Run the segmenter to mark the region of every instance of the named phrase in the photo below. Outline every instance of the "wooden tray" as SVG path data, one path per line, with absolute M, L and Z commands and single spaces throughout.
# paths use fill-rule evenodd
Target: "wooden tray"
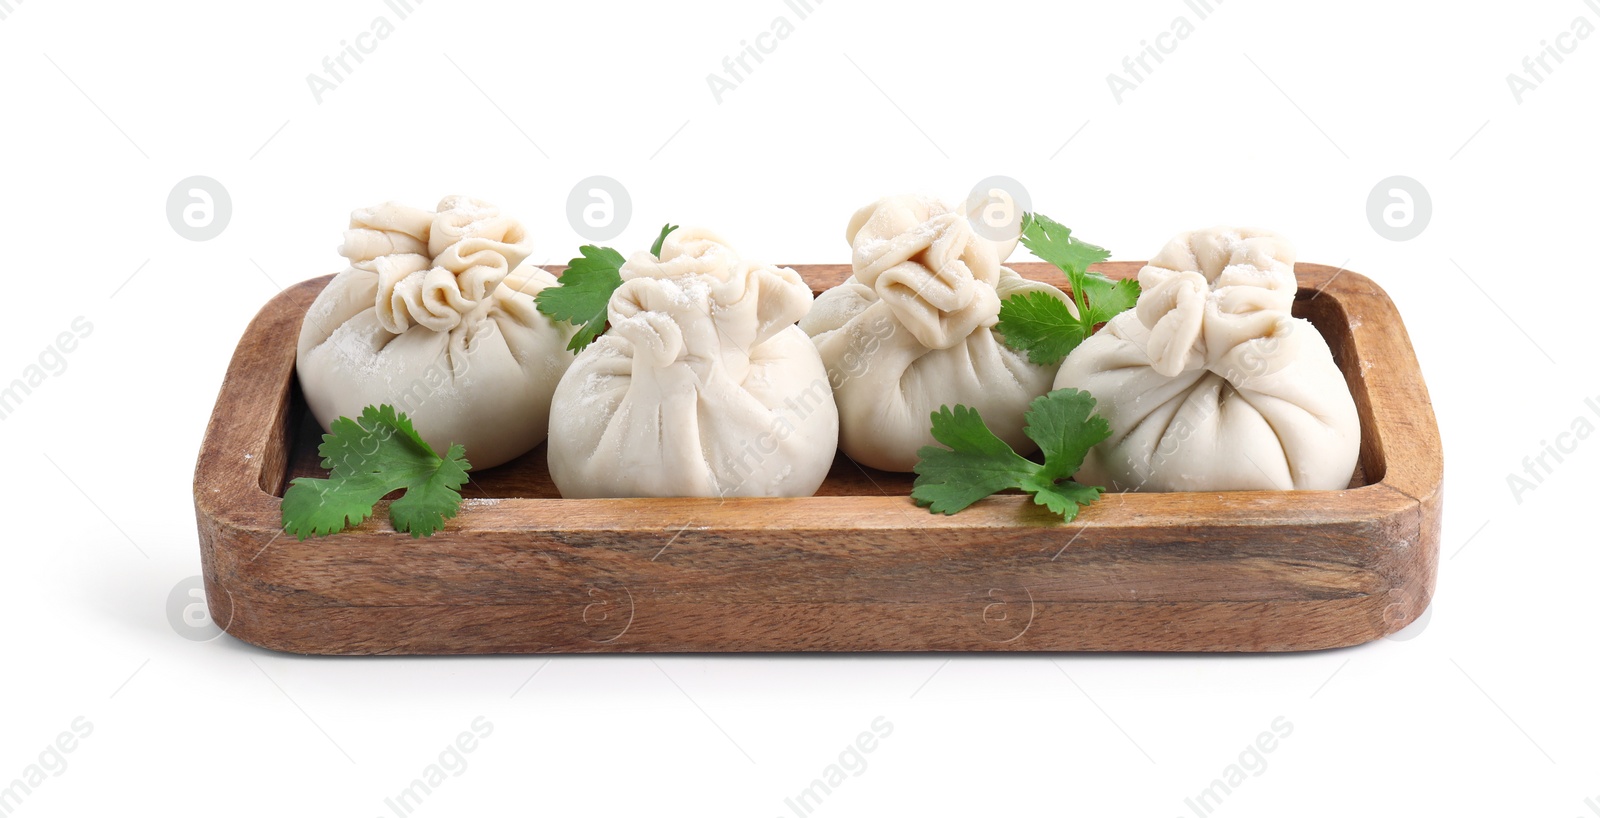
M 206 590 L 213 619 L 233 636 L 264 648 L 307 654 L 821 651 L 1277 651 L 1331 648 L 1373 640 L 1411 623 L 1431 600 L 1437 570 L 1442 474 L 1440 439 L 1428 394 L 1400 317 L 1384 292 L 1362 274 L 1302 263 L 1296 310 L 1326 336 L 1355 396 L 1363 431 L 1359 470 L 1348 491 L 1110 494 L 1067 525 L 1019 495 L 990 498 L 955 516 L 932 515 L 909 500 L 912 476 L 863 470 L 841 456 L 818 497 L 794 499 L 559 500 L 547 473 L 542 448 L 500 468 L 474 474 L 461 514 L 430 540 L 395 533 L 382 510 L 358 530 L 302 543 L 280 532 L 280 497 L 289 478 L 317 474 L 318 427 L 308 417 L 293 374 L 301 318 L 329 277 L 296 284 L 271 301 L 248 327 L 228 370 L 197 461 L 195 497 Z M 846 264 L 796 267 L 819 293 L 851 274 Z M 1066 286 L 1053 267 L 1013 264 L 1024 276 Z M 1096 268 L 1113 277 L 1133 277 L 1142 264 L 1116 261 Z

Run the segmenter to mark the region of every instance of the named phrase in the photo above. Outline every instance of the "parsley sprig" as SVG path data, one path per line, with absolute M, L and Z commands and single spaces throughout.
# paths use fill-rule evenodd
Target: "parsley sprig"
M 416 537 L 429 536 L 443 528 L 444 519 L 456 517 L 462 498 L 458 490 L 467 482 L 471 466 L 461 445 L 453 445 L 441 458 L 414 429 L 408 417 L 388 405 L 366 408 L 358 420 L 342 417 L 332 423 L 318 450 L 323 468 L 331 470 L 329 479 L 296 478 L 284 495 L 281 514 L 285 531 L 301 540 L 334 533 L 363 522 L 373 513 L 376 503 L 390 493 L 404 488 L 404 494 L 390 504 L 390 519 L 395 529 Z
M 933 513 L 954 514 L 990 495 L 1013 488 L 1032 494 L 1034 502 L 1062 516 L 1064 521 L 1074 520 L 1080 509 L 1098 499 L 1104 488 L 1082 485 L 1071 480 L 1090 449 L 1110 436 L 1109 422 L 1094 413 L 1095 400 L 1089 393 L 1065 387 L 1033 400 L 1026 414 L 1025 434 L 1040 447 L 1045 462 L 1039 463 L 1020 456 L 985 425 L 977 410 L 963 405 L 944 407 L 932 414 L 932 435 L 947 448 L 928 446 L 920 449 L 912 498 Z
M 669 223 L 663 227 L 660 233 L 651 248 L 651 253 L 659 259 L 661 254 L 665 239 L 672 232 L 680 228 L 678 225 L 673 225 Z
M 1090 265 L 1109 259 L 1110 252 L 1074 237 L 1070 229 L 1042 215 L 1030 213 L 1024 215 L 1021 243 L 1037 256 L 1062 270 L 1068 280 L 1078 315 L 1074 316 L 1065 303 L 1048 293 L 1038 291 L 1012 296 L 1002 303 L 997 330 L 1011 348 L 1027 352 L 1031 363 L 1048 366 L 1057 365 L 1102 324 L 1136 304 L 1140 291 L 1138 281 L 1131 279 L 1117 281 L 1089 270 Z
M 592 245 L 580 246 L 580 257 L 570 260 L 556 287 L 549 287 L 539 292 L 535 298 L 539 311 L 558 321 L 564 321 L 578 327 L 578 331 L 568 343 L 567 349 L 576 352 L 585 348 L 608 328 L 608 307 L 611 296 L 623 283 L 619 272 L 625 261 L 621 253 L 611 248 Z M 679 227 L 669 224 L 664 227 L 652 246 L 651 253 L 659 258 L 666 236 Z

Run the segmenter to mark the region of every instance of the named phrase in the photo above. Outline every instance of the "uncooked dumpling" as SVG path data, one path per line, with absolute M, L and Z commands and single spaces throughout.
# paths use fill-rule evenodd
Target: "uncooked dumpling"
M 806 335 L 794 325 L 812 304 L 811 290 L 793 270 L 745 261 L 719 237 L 704 229 L 681 228 L 666 236 L 659 259 L 647 251 L 635 254 L 620 270 L 624 282 L 608 303 L 609 330 L 582 351 L 554 394 L 549 457 L 550 474 L 564 498 L 621 497 L 809 496 L 817 491 L 835 458 L 839 421 L 823 365 Z
M 1067 356 L 1053 385 L 1090 391 L 1113 434 L 1090 452 L 1076 480 L 1114 490 L 1193 491 L 1301 489 L 1344 489 L 1350 482 L 1360 450 L 1360 423 L 1352 396 L 1325 340 L 1309 322 L 1290 315 L 1297 288 L 1292 245 L 1270 232 L 1243 229 L 1216 228 L 1177 235 L 1139 274 L 1142 292 L 1136 307 L 1119 315 Z
M 920 448 L 933 444 L 930 415 L 941 407 L 962 404 L 977 409 L 991 430 L 1024 455 L 1037 448 L 1023 431 L 1028 403 L 1049 391 L 1056 369 L 1031 363 L 1025 354 L 1007 347 L 994 331 L 1002 300 L 1021 293 L 1045 291 L 1069 304 L 1071 300 L 1054 287 L 1024 279 L 1001 264 L 1016 242 L 999 245 L 975 232 L 965 214 L 937 200 L 920 196 L 895 196 L 861 208 L 851 220 L 845 236 L 852 247 L 853 278 L 823 293 L 800 326 L 812 337 L 828 370 L 841 418 L 840 448 L 859 464 L 890 471 L 912 471 Z
M 390 404 L 409 415 L 417 431 L 441 454 L 452 444 L 463 444 L 475 470 L 499 465 L 536 447 L 545 439 L 552 392 L 574 357 L 565 347 L 573 329 L 538 312 L 534 297 L 556 279 L 525 261 L 531 249 L 524 227 L 486 203 L 463 197 L 449 197 L 434 212 L 391 203 L 354 212 L 340 252 L 350 263 L 314 301 L 301 328 L 297 370 L 309 408 L 325 430 L 339 416 L 357 417 L 369 405 Z

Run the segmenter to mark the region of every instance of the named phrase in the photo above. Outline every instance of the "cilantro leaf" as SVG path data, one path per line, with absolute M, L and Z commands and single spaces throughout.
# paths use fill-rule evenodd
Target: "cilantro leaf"
M 301 540 L 336 533 L 350 527 L 359 525 L 371 515 L 377 502 L 391 490 L 377 475 L 356 476 L 324 480 L 312 478 L 296 478 L 283 497 L 281 513 L 284 530 Z
M 623 283 L 619 272 L 625 260 L 620 253 L 610 248 L 587 245 L 580 248 L 581 256 L 570 260 L 568 268 L 561 276 L 558 286 L 546 288 L 537 294 L 536 301 L 539 311 L 556 320 L 568 322 L 580 328 L 566 347 L 574 352 L 582 350 L 606 329 L 609 301 L 612 294 Z
M 1052 482 L 1069 478 L 1079 470 L 1090 449 L 1110 437 L 1111 429 L 1106 419 L 1093 413 L 1097 402 L 1088 392 L 1065 388 L 1033 401 L 1025 415 L 1025 434 L 1039 446 L 1045 461 L 1039 479 Z
M 959 404 L 953 409 L 943 406 L 931 415 L 933 438 L 949 448 L 926 446 L 918 451 L 917 477 L 912 495 L 921 505 L 929 505 L 934 513 L 953 514 L 988 496 L 1013 487 L 1033 473 L 1036 465 L 1018 455 L 986 427 L 977 410 Z
M 388 460 L 387 454 L 383 450 L 383 442 L 398 434 L 414 446 L 424 448 L 428 447 L 414 428 L 409 418 L 388 405 L 366 408 L 358 421 L 343 416 L 330 423 L 330 433 L 324 436 L 317 453 L 322 457 L 321 467 L 329 470 L 336 476 L 346 476 L 362 472 L 362 466 L 375 459 Z
M 929 446 L 920 449 L 912 498 L 933 513 L 953 514 L 992 494 L 1012 488 L 1031 493 L 1034 501 L 1069 521 L 1101 495 L 1103 488 L 1084 486 L 1070 480 L 1091 447 L 1110 437 L 1109 423 L 1092 413 L 1096 402 L 1090 394 L 1065 387 L 1035 399 L 1030 405 L 1025 433 L 1040 446 L 1045 462 L 1040 464 L 1020 456 L 989 430 L 976 410 L 966 406 L 944 407 L 931 415 L 933 438 L 948 448 Z
M 1082 322 L 1073 315 L 1065 302 L 1045 291 L 1033 291 L 1012 296 L 1003 301 L 995 331 L 1002 335 L 1005 343 L 1014 349 L 1027 352 L 1030 361 L 1036 365 L 1053 366 L 1058 364 L 1087 337 Z
M 1091 265 L 1107 260 L 1111 256 L 1108 250 L 1073 237 L 1070 229 L 1041 214 L 1025 213 L 1023 219 L 1021 243 L 1041 259 L 1054 265 L 1070 276 L 1085 273 Z
M 1098 499 L 1104 490 L 1100 487 L 1085 486 L 1075 482 L 1055 483 L 1041 483 L 1028 481 L 1021 488 L 1033 494 L 1034 502 L 1062 516 L 1064 522 L 1069 522 L 1076 517 L 1080 507 L 1089 505 Z
M 1110 254 L 1104 249 L 1074 237 L 1070 229 L 1042 215 L 1029 213 L 1024 215 L 1021 243 L 1037 256 L 1059 268 L 1068 279 L 1077 315 L 1073 315 L 1064 303 L 1045 293 L 1037 292 L 1012 296 L 1002 303 L 999 323 L 996 327 L 1009 347 L 1028 353 L 1030 362 L 1040 365 L 1055 366 L 1093 333 L 1097 327 L 1136 304 L 1140 291 L 1137 280 L 1114 280 L 1089 270 L 1090 265 L 1106 260 Z
M 452 446 L 444 458 L 439 457 L 414 429 L 409 419 L 390 406 L 367 407 L 358 420 L 342 417 L 332 423 L 319 448 L 323 467 L 330 470 L 329 479 L 298 478 L 293 481 L 282 501 L 282 519 L 285 531 L 301 539 L 335 533 L 370 518 L 378 500 L 401 488 L 406 492 L 391 504 L 390 515 L 395 529 L 411 533 L 413 537 L 430 536 L 442 528 L 444 519 L 454 517 L 462 499 L 458 489 L 467 482 L 471 467 L 461 446 Z
M 466 460 L 464 446 L 453 445 L 432 473 L 426 476 L 424 482 L 412 485 L 409 491 L 390 505 L 391 519 L 396 529 L 412 533 L 413 537 L 429 536 L 443 528 L 445 519 L 456 517 L 462 498 L 458 489 L 467 482 L 470 465 Z
M 1081 287 L 1087 300 L 1089 311 L 1089 318 L 1086 324 L 1093 325 L 1103 324 L 1122 312 L 1134 307 L 1142 290 L 1137 279 L 1113 280 L 1095 273 L 1086 273 L 1082 281 L 1076 283 L 1074 287 Z
M 668 235 L 680 227 L 669 223 L 662 228 L 660 234 L 652 246 L 651 253 L 659 259 L 663 248 L 664 242 Z

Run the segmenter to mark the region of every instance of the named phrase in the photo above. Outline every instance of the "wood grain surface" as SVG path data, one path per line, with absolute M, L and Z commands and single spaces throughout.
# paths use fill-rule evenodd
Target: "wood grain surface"
M 271 649 L 312 654 L 810 651 L 1279 651 L 1329 648 L 1371 641 L 1411 623 L 1431 600 L 1437 569 L 1442 479 L 1441 446 L 1429 397 L 1402 321 L 1382 289 L 1359 273 L 1302 263 L 1296 310 L 1326 337 L 1356 399 L 1363 427 L 1360 466 L 1347 491 L 1109 494 L 1068 525 L 1019 495 L 996 496 L 948 518 L 916 507 L 908 497 L 912 477 L 860 468 L 841 455 L 818 496 L 808 498 L 561 500 L 549 478 L 542 448 L 500 468 L 474 473 L 461 514 L 431 539 L 415 539 L 391 530 L 385 513 L 342 535 L 299 542 L 281 533 L 279 504 L 283 488 L 293 476 L 322 475 L 314 452 L 321 430 L 308 418 L 293 375 L 300 320 L 329 277 L 295 284 L 268 304 L 246 330 L 222 386 L 195 469 L 195 499 L 204 573 L 213 619 L 236 638 Z M 818 292 L 848 277 L 848 264 L 795 267 Z M 1023 275 L 1065 287 L 1057 270 L 1044 264 L 1016 264 Z M 1110 262 L 1096 268 L 1115 278 L 1137 274 L 1138 262 Z

